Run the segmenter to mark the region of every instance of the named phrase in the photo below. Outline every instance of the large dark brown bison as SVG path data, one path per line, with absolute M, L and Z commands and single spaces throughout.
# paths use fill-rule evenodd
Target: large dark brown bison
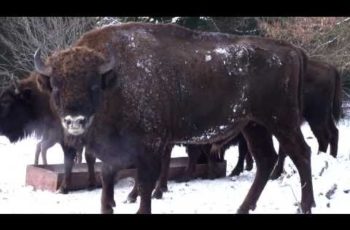
M 336 124 L 339 120 L 341 116 L 341 109 L 342 93 L 340 76 L 336 68 L 329 64 L 319 61 L 310 59 L 308 63 L 307 70 L 304 79 L 304 91 L 303 89 L 304 101 L 303 116 L 305 121 L 307 121 L 319 144 L 319 152 L 326 152 L 329 144 L 330 146 L 330 153 L 333 157 L 337 157 L 338 147 L 338 131 Z M 286 154 L 282 147 L 279 150 L 278 162 L 271 176 L 272 179 L 277 179 L 283 171 L 283 167 Z
M 326 63 L 310 59 L 308 64 L 304 79 L 304 86 L 303 93 L 304 99 L 303 118 L 307 121 L 319 144 L 319 152 L 326 152 L 329 144 L 331 148 L 330 154 L 336 158 L 338 146 L 338 130 L 335 123 L 339 121 L 341 113 L 341 81 L 338 72 L 334 66 Z M 181 181 L 187 181 L 192 179 L 196 164 L 200 157 L 206 156 L 209 169 L 209 178 L 215 178 L 215 161 L 210 156 L 211 144 L 205 145 L 190 145 L 186 146 L 186 150 L 189 156 L 189 162 L 184 177 Z M 244 161 L 245 159 L 247 164 L 246 169 L 251 170 L 253 162 L 251 156 L 248 151 L 244 137 L 240 134 L 235 138 L 226 143 L 219 151 L 219 159 L 223 159 L 225 151 L 230 147 L 239 144 L 239 154 L 237 163 L 230 176 L 238 175 L 243 171 Z M 168 172 L 170 156 L 163 157 L 162 166 L 161 175 L 153 195 L 156 198 L 162 198 L 162 192 L 167 191 L 167 178 L 165 174 Z M 282 174 L 284 162 L 286 155 L 284 151 L 280 147 L 277 163 L 271 175 L 271 179 L 277 179 Z M 128 197 L 128 201 L 132 202 L 136 201 L 137 193 L 135 185 Z
M 333 157 L 337 157 L 338 145 L 338 130 L 335 124 L 339 121 L 341 114 L 341 105 L 342 97 L 341 80 L 337 69 L 333 66 L 327 63 L 312 59 L 308 61 L 307 70 L 304 78 L 303 95 L 304 99 L 303 110 L 303 120 L 307 121 L 319 144 L 319 152 L 326 152 L 329 144 L 330 146 L 330 153 Z M 247 160 L 247 166 L 251 164 L 249 152 L 244 150 L 245 142 L 244 138 L 239 140 L 239 145 L 243 147 L 243 151 L 239 151 L 239 159 L 236 166 L 230 175 L 231 176 L 240 174 L 243 170 L 243 164 L 245 157 Z M 271 179 L 277 179 L 283 171 L 284 162 L 286 155 L 282 148 L 279 149 L 278 161 L 271 175 Z M 199 149 L 205 154 L 209 154 L 211 148 L 201 148 L 201 146 L 195 147 L 191 148 Z M 226 148 L 236 143 L 231 141 L 226 144 Z M 194 159 L 190 158 L 193 165 Z M 222 148 L 221 153 L 224 152 Z
M 38 163 L 39 153 L 42 151 L 44 162 L 46 161 L 46 152 L 48 148 L 59 142 L 64 152 L 65 166 L 65 174 L 64 179 L 58 190 L 62 193 L 67 193 L 69 189 L 72 169 L 76 151 L 80 154 L 83 146 L 78 146 L 74 149 L 65 145 L 63 141 L 63 129 L 61 125 L 60 120 L 52 108 L 50 102 L 50 98 L 48 94 L 39 90 L 37 86 L 37 74 L 33 72 L 30 76 L 10 86 L 3 91 L 0 96 L 0 134 L 8 137 L 11 142 L 15 142 L 29 135 L 34 134 L 38 137 L 43 137 L 42 141 L 38 143 L 35 156 L 35 163 Z M 89 168 L 89 189 L 95 188 L 95 180 L 94 167 L 95 157 L 86 150 L 85 155 Z
M 257 163 L 257 174 L 250 191 L 237 212 L 245 213 L 254 208 L 275 163 L 277 156 L 274 151 L 270 133 L 276 136 L 297 167 L 301 178 L 302 190 L 301 208 L 303 212 L 310 212 L 314 201 L 310 162 L 310 149 L 304 140 L 299 126 L 302 106 L 302 78 L 306 65 L 307 58 L 300 50 L 284 42 L 265 38 L 233 36 L 227 34 L 198 32 L 173 25 L 159 25 L 132 23 L 96 29 L 83 35 L 71 48 L 53 53 L 44 63 L 41 59 L 39 49 L 34 56 L 36 71 L 41 75 L 38 79 L 38 83 L 41 88 L 50 92 L 58 115 L 64 128 L 66 137 L 72 143 L 81 140 L 89 147 L 103 163 L 102 172 L 102 213 L 112 213 L 114 204 L 114 176 L 119 170 L 136 163 L 141 201 L 138 213 L 151 213 L 151 193 L 159 176 L 161 157 L 169 144 L 206 144 L 221 142 L 242 132 Z

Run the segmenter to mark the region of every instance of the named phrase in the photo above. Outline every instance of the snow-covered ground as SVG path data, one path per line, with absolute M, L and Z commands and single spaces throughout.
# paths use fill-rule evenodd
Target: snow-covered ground
M 80 191 L 72 192 L 67 195 L 57 194 L 46 191 L 34 191 L 32 187 L 25 185 L 25 176 L 26 166 L 33 163 L 35 147 L 38 140 L 32 138 L 28 138 L 15 144 L 10 144 L 6 137 L 0 136 L 0 152 L 1 156 L 0 167 L 0 213 L 100 213 L 100 200 L 101 188 L 93 191 Z M 251 186 L 255 173 L 255 168 L 250 172 L 245 172 L 237 177 L 229 177 L 213 180 L 196 179 L 187 183 L 177 183 L 170 181 L 168 185 L 169 190 L 161 200 L 152 200 L 152 213 L 235 213 Z M 315 198 L 317 207 L 312 209 L 313 213 L 350 213 L 350 121 L 342 121 L 338 124 L 340 136 L 338 158 L 334 159 L 328 154 L 321 153 L 317 155 L 318 145 L 308 125 L 304 125 L 302 129 L 306 139 L 312 150 L 312 168 Z M 286 174 L 276 181 L 269 181 L 258 202 L 256 210 L 250 213 L 297 213 L 297 203 L 300 199 L 300 188 L 299 177 L 292 162 L 287 157 L 285 166 Z M 114 213 L 135 213 L 138 208 L 138 202 L 134 204 L 124 203 L 125 199 L 133 184 L 133 179 L 127 178 L 118 182 L 115 186 L 115 200 L 117 204 Z M 64 159 L 60 145 L 56 145 L 48 151 L 48 163 L 62 163 Z M 237 147 L 232 147 L 226 152 L 227 168 L 228 174 L 236 164 L 238 152 Z M 183 147 L 174 147 L 173 152 L 173 157 L 186 155 Z M 328 199 L 326 195 L 329 190 L 334 190 L 334 194 Z

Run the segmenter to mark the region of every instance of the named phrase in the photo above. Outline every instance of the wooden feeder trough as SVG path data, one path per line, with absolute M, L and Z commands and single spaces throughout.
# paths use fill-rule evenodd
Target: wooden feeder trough
M 51 165 L 28 165 L 26 171 L 26 186 L 32 186 L 36 189 L 43 190 L 48 190 L 53 192 L 57 191 L 64 177 L 64 164 L 53 164 Z M 73 168 L 71 182 L 70 190 L 78 190 L 87 188 L 88 177 L 87 164 L 83 163 L 84 164 L 75 164 Z M 169 180 L 175 180 L 183 176 L 188 162 L 188 157 L 180 157 L 178 158 L 171 158 L 170 167 L 168 176 Z M 197 164 L 194 177 L 207 178 L 208 166 L 207 164 Z M 133 177 L 136 175 L 136 170 L 134 167 L 129 169 L 121 170 L 116 177 L 117 180 L 122 178 Z M 226 161 L 224 161 L 216 164 L 216 169 L 220 177 L 226 177 Z M 98 187 L 101 187 L 101 183 L 100 176 L 102 164 L 101 162 L 96 162 L 95 166 L 96 182 Z

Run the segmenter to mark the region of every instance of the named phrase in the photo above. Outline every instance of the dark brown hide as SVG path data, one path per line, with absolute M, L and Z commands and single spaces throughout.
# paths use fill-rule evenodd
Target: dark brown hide
M 174 144 L 209 144 L 223 141 L 238 134 L 241 130 L 248 140 L 248 146 L 257 161 L 257 176 L 239 212 L 246 213 L 254 207 L 266 183 L 276 159 L 266 133 L 273 133 L 293 160 L 300 174 L 302 187 L 302 197 L 301 204 L 303 212 L 310 212 L 314 202 L 312 184 L 310 162 L 310 150 L 304 140 L 299 126 L 302 106 L 302 78 L 306 65 L 306 56 L 298 49 L 284 42 L 258 37 L 233 36 L 227 34 L 198 32 L 174 25 L 159 25 L 136 23 L 130 23 L 96 29 L 83 35 L 71 48 L 54 53 L 45 64 L 53 69 L 50 76 L 41 75 L 41 86 L 47 85 L 55 102 L 55 108 L 66 126 L 65 130 L 76 137 L 81 138 L 103 162 L 102 177 L 103 184 L 101 212 L 105 213 L 113 213 L 114 199 L 114 176 L 119 170 L 132 164 L 136 164 L 138 171 L 139 191 L 141 198 L 139 213 L 151 213 L 151 194 L 161 169 L 161 157 L 167 146 Z M 115 64 L 109 72 L 100 73 L 101 66 L 115 59 Z M 256 141 L 254 130 L 261 134 Z

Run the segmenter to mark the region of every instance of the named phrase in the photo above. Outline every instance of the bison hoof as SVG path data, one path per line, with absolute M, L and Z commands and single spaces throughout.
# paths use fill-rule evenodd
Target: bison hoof
M 158 199 L 162 199 L 163 192 L 160 190 L 155 190 L 152 196 L 154 198 Z
M 311 209 L 304 209 L 306 210 L 302 209 L 301 211 L 299 207 L 297 210 L 298 215 L 299 214 L 312 214 L 311 211 Z
M 246 171 L 251 171 L 253 168 L 253 164 L 247 164 L 245 168 Z
M 163 192 L 168 192 L 168 187 L 167 186 L 163 186 L 159 188 L 161 189 L 160 190 Z
M 241 207 L 237 210 L 237 214 L 249 214 L 249 209 L 248 208 L 244 208 Z
M 249 204 L 251 205 L 242 204 L 238 210 L 237 209 L 237 214 L 249 214 L 249 210 L 255 210 L 256 206 L 256 204 Z
M 283 171 L 284 170 L 278 170 L 276 169 L 271 173 L 270 178 L 271 180 L 275 180 L 279 178 L 281 175 Z
M 150 209 L 148 212 L 148 210 L 140 209 L 135 213 L 138 214 L 151 214 L 151 213 Z
M 68 194 L 69 190 L 68 189 L 64 187 L 60 187 L 58 191 L 57 192 L 57 193 L 62 194 Z
M 311 211 L 311 207 L 315 207 L 316 205 L 314 201 L 310 202 L 309 204 L 305 204 L 301 203 L 301 206 L 298 207 L 297 212 L 300 213 L 305 214 L 309 214 L 313 213 Z
M 101 212 L 103 214 L 113 214 L 113 208 L 108 206 L 109 207 L 102 207 Z
M 239 168 L 235 168 L 231 173 L 229 176 L 231 177 L 234 176 L 238 176 L 242 171 L 243 173 L 243 169 Z

